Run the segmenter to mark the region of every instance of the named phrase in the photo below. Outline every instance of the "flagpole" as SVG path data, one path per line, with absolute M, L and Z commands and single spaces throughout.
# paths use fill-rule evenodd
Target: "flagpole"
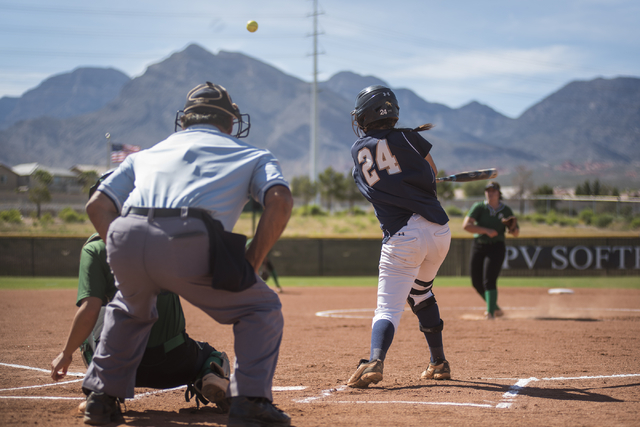
M 111 147 L 112 149 L 111 141 L 111 137 L 110 133 L 106 133 L 105 136 L 107 140 L 107 170 L 108 172 L 111 168 Z

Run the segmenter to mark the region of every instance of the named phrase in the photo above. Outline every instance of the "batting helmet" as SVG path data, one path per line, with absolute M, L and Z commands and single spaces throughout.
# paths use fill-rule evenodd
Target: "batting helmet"
M 238 125 L 235 137 L 242 138 L 248 136 L 250 127 L 250 118 L 248 114 L 241 114 L 238 107 L 232 100 L 226 89 L 222 86 L 209 82 L 194 87 L 187 95 L 187 100 L 183 109 L 176 114 L 176 131 L 179 124 L 179 120 L 182 114 L 194 113 L 206 115 L 209 114 L 224 113 L 234 118 L 234 125 Z
M 399 107 L 398 102 L 394 93 L 390 88 L 380 85 L 373 85 L 362 90 L 356 97 L 355 109 L 351 112 L 352 116 L 352 120 L 355 130 L 356 124 L 358 129 L 363 130 L 371 123 L 375 121 L 388 118 L 395 119 L 399 119 Z

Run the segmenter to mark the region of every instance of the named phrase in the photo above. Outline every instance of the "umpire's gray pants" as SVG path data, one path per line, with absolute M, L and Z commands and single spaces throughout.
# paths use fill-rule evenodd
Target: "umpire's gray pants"
M 279 297 L 258 276 L 256 285 L 237 293 L 212 289 L 209 265 L 209 247 L 207 231 L 203 222 L 194 218 L 149 218 L 137 215 L 117 218 L 110 226 L 107 237 L 108 260 L 116 278 L 117 294 L 107 307 L 101 339 L 82 386 L 90 390 L 102 392 L 115 397 L 130 398 L 134 396 L 135 372 L 145 350 L 150 330 L 157 318 L 156 295 L 165 290 L 178 294 L 222 324 L 233 324 L 235 359 L 234 371 L 230 379 L 229 396 L 250 396 L 272 398 L 272 381 L 277 362 L 284 324 Z M 203 337 L 209 340 L 216 337 Z

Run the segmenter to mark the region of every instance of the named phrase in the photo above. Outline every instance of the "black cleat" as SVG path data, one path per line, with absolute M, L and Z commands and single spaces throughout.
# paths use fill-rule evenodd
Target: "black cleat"
M 118 398 L 94 391 L 90 393 L 87 398 L 84 416 L 84 423 L 91 425 L 104 425 L 112 422 L 116 422 L 120 423 L 124 422 L 124 418 L 122 414 Z
M 247 427 L 290 426 L 291 422 L 291 418 L 285 413 L 274 406 L 271 401 L 265 398 L 255 398 L 239 396 L 237 397 L 232 397 L 231 401 L 229 414 L 228 427 Z

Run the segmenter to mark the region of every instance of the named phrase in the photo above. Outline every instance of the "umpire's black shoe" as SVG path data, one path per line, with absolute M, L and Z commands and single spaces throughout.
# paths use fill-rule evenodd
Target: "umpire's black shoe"
M 124 422 L 119 403 L 118 398 L 94 391 L 90 393 L 87 398 L 84 417 L 84 423 L 91 425 L 104 425 L 112 422 L 116 422 L 120 423 Z
M 230 407 L 229 414 L 228 427 L 256 427 L 279 426 L 290 426 L 291 422 L 291 418 L 285 413 L 274 406 L 271 401 L 265 398 L 257 398 L 238 396 L 240 397 L 232 397 Z

